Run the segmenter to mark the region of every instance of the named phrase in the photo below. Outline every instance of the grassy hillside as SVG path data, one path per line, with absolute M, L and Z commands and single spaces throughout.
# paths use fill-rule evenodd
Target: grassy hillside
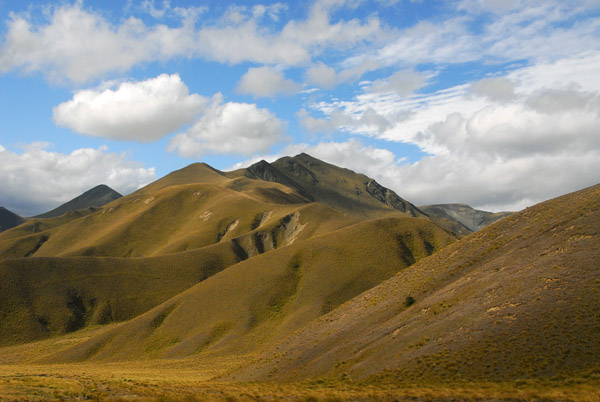
M 262 186 L 254 184 L 247 191 L 237 179 L 228 181 L 227 186 L 238 187 L 238 192 L 228 187 L 205 184 L 191 184 L 166 187 L 156 191 L 139 193 L 120 199 L 94 212 L 77 217 L 69 216 L 27 223 L 0 235 L 0 258 L 10 258 L 36 256 L 94 256 L 139 257 L 167 254 L 200 248 L 258 230 L 269 231 L 274 230 L 286 216 L 297 214 L 302 222 L 310 222 L 299 238 L 305 238 L 324 230 L 332 230 L 357 221 L 317 204 L 291 204 L 281 200 L 286 195 L 271 184 L 268 189 L 261 192 Z M 279 203 L 272 201 L 277 196 Z
M 150 309 L 239 260 L 230 244 L 222 243 L 204 249 L 162 257 L 133 259 L 98 257 L 54 258 L 25 258 L 0 261 L 0 345 L 29 342 L 78 330 L 85 327 L 130 319 Z
M 600 233 L 600 184 L 535 206 L 514 214 L 461 240 L 401 271 L 395 276 L 306 326 L 244 369 L 229 377 L 238 379 L 289 380 L 328 376 L 350 378 L 380 384 L 409 383 L 454 383 L 464 381 L 507 381 L 541 379 L 560 382 L 563 378 L 595 379 L 600 368 Z
M 333 202 L 313 202 L 291 178 L 286 184 L 249 177 L 242 171 L 223 173 L 204 164 L 194 164 L 170 174 L 130 195 L 118 199 L 102 207 L 68 212 L 58 217 L 43 219 L 35 218 L 0 235 L 0 274 L 2 278 L 0 301 L 0 345 L 46 338 L 98 324 L 128 320 L 231 265 L 277 249 L 292 247 L 267 259 L 267 264 L 277 271 L 288 266 L 279 260 L 289 260 L 296 249 L 308 250 L 312 244 L 305 241 L 330 233 L 341 234 L 337 230 L 359 223 L 366 217 L 362 214 L 353 215 L 328 207 Z M 413 232 L 401 266 L 386 265 L 371 276 L 351 281 L 351 296 L 372 286 L 421 257 L 424 243 L 428 253 L 452 241 L 453 237 L 437 227 L 411 218 L 404 223 L 405 227 L 423 228 Z M 353 255 L 356 244 L 351 235 L 345 233 L 346 241 L 336 243 L 333 253 Z M 370 260 L 357 257 L 354 262 L 329 262 L 328 267 L 333 273 L 358 263 L 365 270 Z M 343 290 L 338 296 L 332 295 L 318 311 L 326 312 L 350 297 Z M 372 208 L 375 215 L 407 217 L 404 213 L 382 204 Z M 345 194 L 347 188 L 342 185 L 335 187 L 331 182 L 329 192 Z M 247 266 L 259 267 L 265 262 L 259 258 Z M 361 240 L 378 244 L 378 235 Z M 347 171 L 347 178 L 366 177 Z M 259 269 L 255 281 L 265 282 Z M 140 275 L 139 292 L 136 286 L 136 275 Z M 319 258 L 330 258 L 325 250 Z M 334 173 L 341 169 L 329 166 Z
M 312 320 L 334 309 L 346 301 L 386 279 L 415 262 L 454 241 L 454 237 L 425 219 L 403 218 L 390 218 L 361 223 L 290 245 L 249 259 L 229 267 L 160 305 L 148 312 L 67 349 L 56 351 L 44 361 L 114 360 L 195 356 L 202 353 L 221 356 L 253 352 L 283 338 Z

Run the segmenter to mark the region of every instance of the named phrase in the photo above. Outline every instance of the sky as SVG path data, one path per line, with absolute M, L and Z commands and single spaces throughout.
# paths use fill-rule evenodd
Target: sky
M 301 2 L 186 0 L 79 0 L 49 1 L 0 0 L 0 205 L 25 217 L 45 212 L 102 183 L 126 195 L 172 171 L 200 161 L 222 170 L 237 169 L 263 159 L 270 161 L 304 152 L 317 158 L 368 175 L 416 205 L 462 202 L 486 211 L 516 210 L 600 182 L 600 3 L 596 0 L 321 0 Z

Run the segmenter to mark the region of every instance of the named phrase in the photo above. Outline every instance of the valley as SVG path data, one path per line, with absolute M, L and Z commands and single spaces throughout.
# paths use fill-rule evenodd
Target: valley
M 262 161 L 244 169 L 224 173 L 200 162 L 178 170 L 123 198 L 103 189 L 113 199 L 99 207 L 74 202 L 59 216 L 35 217 L 0 233 L 0 400 L 441 400 L 553 400 L 598 401 L 600 378 L 600 241 L 600 185 L 559 197 L 515 213 L 492 214 L 456 204 L 417 207 L 364 175 L 301 154 L 269 163 Z

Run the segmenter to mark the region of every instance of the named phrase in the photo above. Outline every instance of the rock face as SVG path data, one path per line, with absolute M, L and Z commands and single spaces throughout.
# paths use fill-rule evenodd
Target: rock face
M 26 221 L 26 219 L 10 211 L 3 207 L 0 207 L 0 232 L 7 230 L 13 227 L 17 226 Z
M 100 207 L 123 196 L 106 185 L 98 185 L 79 196 L 64 204 L 50 211 L 40 215 L 35 216 L 35 218 L 50 218 L 59 216 L 67 212 L 94 207 Z
M 343 213 L 358 214 L 372 214 L 374 209 L 382 211 L 391 209 L 399 211 L 415 217 L 427 215 L 410 203 L 404 200 L 391 190 L 382 186 L 374 180 L 362 174 L 358 174 L 348 169 L 341 168 L 327 163 L 303 153 L 292 157 L 284 157 L 272 163 L 261 161 L 245 169 L 245 177 L 280 183 L 292 188 L 300 195 L 310 201 L 321 202 Z
M 492 223 L 507 216 L 512 214 L 512 212 L 502 212 L 494 213 L 475 209 L 465 204 L 438 204 L 434 205 L 428 205 L 418 207 L 430 216 L 434 217 L 443 218 L 458 222 L 472 232 L 475 232 Z
M 396 193 L 389 189 L 382 186 L 374 180 L 370 179 L 365 183 L 366 191 L 377 200 L 390 207 L 414 216 L 418 216 L 420 215 L 411 204 L 399 197 Z

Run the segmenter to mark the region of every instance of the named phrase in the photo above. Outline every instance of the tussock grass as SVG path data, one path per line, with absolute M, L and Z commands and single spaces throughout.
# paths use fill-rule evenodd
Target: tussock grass
M 573 374 L 598 370 L 600 365 L 600 272 L 597 267 L 600 256 L 600 185 L 538 205 L 505 218 L 455 243 L 403 270 L 390 279 L 307 325 L 283 342 L 273 347 L 258 360 L 236 374 L 237 379 L 269 379 L 274 381 L 321 377 L 327 375 L 343 375 L 353 379 L 369 378 L 377 384 L 486 382 L 549 381 L 548 386 L 573 380 Z M 416 302 L 409 306 L 404 303 L 409 294 Z

